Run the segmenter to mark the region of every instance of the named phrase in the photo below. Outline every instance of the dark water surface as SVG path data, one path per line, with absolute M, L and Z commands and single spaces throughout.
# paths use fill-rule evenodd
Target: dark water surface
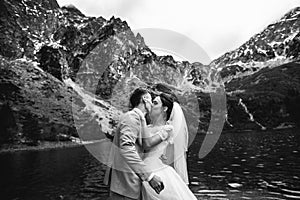
M 214 149 L 208 156 L 201 160 L 197 156 L 201 141 L 201 137 L 195 140 L 190 149 L 188 163 L 192 191 L 201 199 L 300 199 L 300 132 L 296 130 L 283 130 L 285 131 L 263 132 L 255 133 L 251 132 L 245 133 L 230 133 L 222 134 L 220 139 Z M 21 152 L 0 154 L 1 169 L 0 172 L 0 199 L 26 199 L 30 200 L 53 199 L 107 199 L 108 191 L 107 187 L 103 185 L 102 181 L 104 176 L 104 167 L 83 147 L 75 147 L 75 148 L 41 151 Z

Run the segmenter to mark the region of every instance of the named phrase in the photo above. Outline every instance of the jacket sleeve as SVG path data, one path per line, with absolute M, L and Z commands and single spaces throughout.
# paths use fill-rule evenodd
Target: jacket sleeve
M 120 152 L 126 162 L 131 168 L 140 178 L 142 181 L 146 181 L 149 177 L 151 173 L 147 168 L 145 164 L 138 153 L 135 145 L 140 133 L 141 122 L 138 115 L 137 116 L 133 113 L 123 116 L 125 117 L 121 120 L 120 127 L 120 136 L 119 140 L 120 148 Z

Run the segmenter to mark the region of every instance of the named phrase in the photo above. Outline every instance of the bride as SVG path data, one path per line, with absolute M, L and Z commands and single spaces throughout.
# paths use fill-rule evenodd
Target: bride
M 142 200 L 183 200 L 188 199 L 190 200 L 197 199 L 187 186 L 187 174 L 185 158 L 184 154 L 185 152 L 184 148 L 187 148 L 187 138 L 181 136 L 185 134 L 181 131 L 187 131 L 185 118 L 180 105 L 172 100 L 166 93 L 162 93 L 154 99 L 150 115 L 151 121 L 151 125 L 147 126 L 144 116 L 140 116 L 142 120 L 144 128 L 143 145 L 145 152 L 144 161 L 147 166 L 149 171 L 160 177 L 164 185 L 164 189 L 158 194 L 153 190 L 147 182 L 143 182 L 142 193 Z M 163 163 L 161 156 L 166 154 L 168 145 L 174 143 L 176 147 L 184 147 L 176 150 L 176 148 L 173 151 L 172 163 L 174 164 L 174 168 Z

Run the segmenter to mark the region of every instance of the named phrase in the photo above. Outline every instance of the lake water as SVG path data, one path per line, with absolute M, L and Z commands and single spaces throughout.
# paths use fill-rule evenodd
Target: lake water
M 200 199 L 300 199 L 300 132 L 296 130 L 281 130 L 283 131 L 264 132 L 230 133 L 222 134 L 215 148 L 203 159 L 199 159 L 197 156 L 202 139 L 201 135 L 196 139 L 190 149 L 188 156 L 188 162 L 189 174 L 191 183 L 190 188 Z M 4 200 L 9 199 L 26 199 L 31 200 L 54 199 L 107 199 L 108 192 L 108 188 L 102 183 L 104 174 L 104 167 L 83 147 L 75 147 L 75 148 L 0 154 L 0 161 L 1 165 L 0 176 L 0 198 Z

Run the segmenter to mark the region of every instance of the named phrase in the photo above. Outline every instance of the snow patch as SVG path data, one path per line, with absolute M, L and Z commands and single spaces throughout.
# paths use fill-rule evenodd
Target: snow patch
M 290 124 L 283 123 L 279 125 L 279 126 L 273 129 L 277 130 L 280 130 L 285 129 L 294 128 L 294 126 Z
M 116 36 L 112 37 L 116 40 L 118 45 L 123 46 L 124 45 L 123 41 Z
M 295 32 L 289 35 L 283 42 L 284 43 L 285 43 L 292 40 L 296 37 L 299 32 L 300 31 L 295 31 Z
M 284 19 L 280 20 L 276 23 L 291 21 L 294 21 L 298 19 L 297 17 L 293 17 L 296 15 L 291 16 L 294 18 Z M 297 13 L 297 15 L 298 15 L 298 14 Z
M 266 130 L 266 127 L 265 127 L 254 119 L 254 117 L 249 111 L 247 107 L 243 102 L 241 98 L 240 97 L 238 105 L 241 105 L 246 113 L 248 114 L 250 121 L 254 122 L 261 127 L 262 130 Z
M 244 90 L 234 90 L 236 91 L 227 92 L 227 94 L 231 96 L 235 94 L 245 93 L 244 92 L 246 91 Z
M 67 4 L 62 7 L 70 8 L 73 8 L 78 9 L 72 4 Z
M 267 51 L 263 49 L 259 48 L 257 48 L 257 52 L 260 53 L 265 54 L 263 55 L 267 55 Z

